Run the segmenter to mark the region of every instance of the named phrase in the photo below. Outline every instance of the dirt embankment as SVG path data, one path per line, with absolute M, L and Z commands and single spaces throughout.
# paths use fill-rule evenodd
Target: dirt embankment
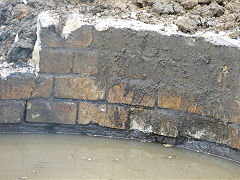
M 36 41 L 36 26 L 38 13 L 47 10 L 53 10 L 61 12 L 62 16 L 61 18 L 64 19 L 64 14 L 77 10 L 80 13 L 90 16 L 96 16 L 104 18 L 111 17 L 122 19 L 134 19 L 153 24 L 164 23 L 167 25 L 171 24 L 175 24 L 178 26 L 179 30 L 185 33 L 194 33 L 197 31 L 213 31 L 217 33 L 224 31 L 232 38 L 240 40 L 240 0 L 117 0 L 113 2 L 112 0 L 0 0 L 0 61 L 12 62 L 24 65 L 31 58 L 34 45 Z

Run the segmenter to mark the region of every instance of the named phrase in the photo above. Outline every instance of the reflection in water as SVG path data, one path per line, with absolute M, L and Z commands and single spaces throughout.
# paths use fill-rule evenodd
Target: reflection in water
M 231 162 L 201 154 L 187 151 L 171 147 L 165 147 L 159 144 L 150 144 L 133 141 L 110 139 L 91 137 L 63 135 L 0 135 L 0 179 L 91 179 L 173 179 L 227 179 L 231 178 L 240 179 L 240 165 Z

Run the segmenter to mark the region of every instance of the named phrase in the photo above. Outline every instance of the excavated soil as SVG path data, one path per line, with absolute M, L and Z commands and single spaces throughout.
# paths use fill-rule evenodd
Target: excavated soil
M 105 18 L 111 17 L 119 19 L 133 19 L 152 24 L 165 23 L 165 25 L 176 24 L 180 32 L 192 34 L 198 31 L 212 31 L 216 33 L 223 31 L 231 38 L 240 40 L 240 0 L 118 0 L 114 1 L 110 0 L 0 0 L 0 63 L 4 61 L 11 63 L 24 65 L 31 58 L 34 45 L 37 39 L 36 32 L 37 17 L 40 12 L 48 10 L 53 10 L 59 12 L 61 15 L 61 20 L 65 20 L 69 12 L 78 12 L 90 17 L 95 16 Z

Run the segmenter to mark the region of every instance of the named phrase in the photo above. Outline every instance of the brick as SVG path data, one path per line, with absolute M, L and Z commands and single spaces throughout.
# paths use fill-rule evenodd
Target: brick
M 149 133 L 154 133 L 160 135 L 168 136 L 173 137 L 182 136 L 187 137 L 185 136 L 191 137 L 197 139 L 203 140 L 225 144 L 227 143 L 227 126 L 222 124 L 222 123 L 217 121 L 213 121 L 212 119 L 190 114 L 184 113 L 175 113 L 170 110 L 160 109 L 151 110 L 132 108 L 130 110 L 130 129 L 137 129 L 144 132 Z
M 78 29 L 70 34 L 70 35 L 71 36 L 66 39 L 64 39 L 57 34 L 55 28 L 56 27 L 51 26 L 47 28 L 43 28 L 40 34 L 42 45 L 46 47 L 57 48 L 85 48 L 89 47 L 92 43 L 93 37 L 92 29 L 93 27 L 91 26 L 85 25 Z
M 100 82 L 98 82 L 96 78 L 83 77 L 71 76 L 58 76 L 57 78 L 56 76 L 55 89 L 55 96 L 61 98 L 79 99 L 92 100 L 101 100 L 105 98 L 105 85 Z
M 50 76 L 40 75 L 36 77 L 34 75 L 26 74 L 20 74 L 22 75 L 10 76 L 5 80 L 3 79 L 0 80 L 1 89 L 0 90 L 1 99 L 22 99 L 34 97 L 50 97 L 52 89 L 53 78 Z
M 27 104 L 27 112 L 26 121 L 29 122 L 35 122 L 50 123 L 69 124 L 76 124 L 76 118 L 77 106 L 75 103 L 71 102 L 62 101 L 54 100 L 30 100 Z
M 33 90 L 34 82 L 34 77 L 30 75 L 25 75 L 21 76 L 16 75 L 18 76 L 9 76 L 6 80 L 2 79 L 0 80 L 1 84 L 1 99 L 22 99 L 31 97 L 31 94 Z
M 25 106 L 25 102 L 23 101 L 12 100 L 9 100 L 5 101 L 0 101 L 0 123 L 17 123 L 21 121 L 23 117 Z
M 240 109 L 239 105 L 238 100 L 233 97 L 232 96 L 231 98 L 232 94 L 224 97 L 224 96 L 214 101 L 216 102 L 211 104 L 211 106 L 207 109 L 211 112 L 209 114 L 214 117 L 218 119 L 220 119 L 225 123 L 230 123 L 228 122 L 235 123 L 240 123 Z
M 85 26 L 87 25 L 83 26 L 79 29 L 75 31 L 72 33 L 70 38 L 68 39 L 69 47 L 79 47 L 86 48 L 90 46 L 92 42 L 93 38 L 93 33 L 92 31 L 93 27 L 91 26 Z
M 83 52 L 75 55 L 74 59 L 73 72 L 85 75 L 93 75 L 97 74 L 98 70 L 98 65 L 99 61 L 98 54 L 95 52 Z
M 118 106 L 102 104 L 98 104 L 84 103 L 80 102 L 82 103 L 79 103 L 78 123 L 81 124 L 97 123 L 98 125 L 107 127 L 121 129 L 125 129 L 125 124 L 127 120 L 128 116 L 128 111 L 126 108 Z
M 153 133 L 161 135 L 173 137 L 177 137 L 178 135 L 178 119 L 176 119 L 167 114 L 163 111 L 151 110 L 146 110 L 138 108 L 131 108 L 130 111 L 130 129 L 136 129 L 146 133 Z
M 240 149 L 240 125 L 236 123 L 232 123 L 228 125 L 228 144 L 232 147 L 238 149 Z
M 72 68 L 73 54 L 65 52 L 49 50 L 43 50 L 41 51 L 40 52 L 40 60 L 39 64 L 40 72 L 59 73 L 70 73 Z
M 130 81 L 128 82 L 123 82 L 113 83 L 113 84 L 110 88 L 108 95 L 108 102 L 117 103 L 122 103 L 126 104 L 137 105 L 148 106 L 153 107 L 155 103 L 154 92 L 155 91 L 152 87 L 152 86 L 146 83 L 145 84 L 139 81 Z
M 170 87 L 160 87 L 159 91 L 158 92 L 158 107 L 160 108 L 171 109 L 181 111 L 186 111 L 191 113 L 200 114 L 202 113 L 202 109 L 203 107 L 196 102 L 195 102 L 194 98 L 194 94 L 193 92 L 185 91 L 182 90 L 177 88 L 174 89 Z
M 33 88 L 32 94 L 31 97 L 38 97 L 47 98 L 51 96 L 52 89 L 53 83 L 53 77 L 51 76 L 43 75 L 39 75 L 39 76 L 35 78 L 35 82 Z

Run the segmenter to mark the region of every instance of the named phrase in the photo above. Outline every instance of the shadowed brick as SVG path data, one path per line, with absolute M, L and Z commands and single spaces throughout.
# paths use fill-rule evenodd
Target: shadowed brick
M 86 48 L 90 46 L 92 42 L 93 36 L 92 29 L 93 27 L 91 26 L 83 25 L 81 28 L 71 33 L 69 38 L 65 39 L 63 38 L 56 33 L 55 28 L 56 27 L 51 26 L 47 28 L 43 28 L 40 33 L 41 39 L 41 45 L 53 48 Z
M 75 124 L 76 122 L 76 111 L 77 107 L 75 103 L 71 102 L 67 102 L 54 100 L 32 100 L 27 103 L 27 112 L 26 121 L 31 122 L 43 122 L 50 123 L 69 124 Z
M 23 117 L 25 106 L 24 107 L 25 103 L 24 101 L 9 100 L 7 101 L 0 101 L 0 123 L 17 123 L 21 121 Z
M 41 52 L 40 50 L 40 60 L 39 64 L 40 72 L 60 73 L 70 73 L 70 72 L 72 68 L 73 54 L 65 52 L 55 51 L 46 50 L 42 50 Z
M 93 75 L 97 74 L 98 70 L 98 66 L 99 60 L 98 54 L 94 52 L 83 52 L 75 55 L 74 60 L 74 65 L 73 72 L 85 75 Z

